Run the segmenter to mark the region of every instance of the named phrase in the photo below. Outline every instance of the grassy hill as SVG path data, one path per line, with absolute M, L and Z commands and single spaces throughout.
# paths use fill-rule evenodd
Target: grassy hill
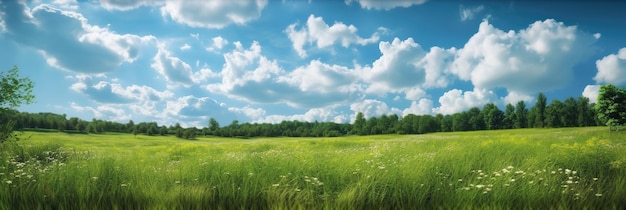
M 264 138 L 240 139 L 201 137 L 195 140 L 182 140 L 169 136 L 149 136 L 112 133 L 93 135 L 50 132 L 26 132 L 21 136 L 29 138 L 18 142 L 22 149 L 7 144 L 0 146 L 5 155 L 0 156 L 0 209 L 112 209 L 117 208 L 128 209 L 316 209 L 320 208 L 343 209 L 381 208 L 385 209 L 442 208 L 581 208 L 626 208 L 626 132 L 609 132 L 603 127 L 558 129 L 530 129 L 403 135 L 357 136 L 330 138 Z

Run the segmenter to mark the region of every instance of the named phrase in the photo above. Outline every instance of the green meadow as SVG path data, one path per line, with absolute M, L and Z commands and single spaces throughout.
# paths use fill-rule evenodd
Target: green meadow
M 100 134 L 70 134 L 58 132 L 24 132 L 17 144 L 6 143 L 1 145 L 0 166 L 0 209 L 388 209 L 453 208 L 508 209 L 512 208 L 555 209 L 624 209 L 626 205 L 626 132 L 609 133 L 606 127 L 529 129 L 401 135 L 354 136 L 331 138 L 254 138 L 250 139 L 199 137 L 194 140 L 183 140 L 170 136 L 150 136 L 112 133 Z

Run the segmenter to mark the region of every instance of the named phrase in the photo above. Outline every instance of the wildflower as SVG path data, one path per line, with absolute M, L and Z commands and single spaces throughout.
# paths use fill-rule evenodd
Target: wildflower
M 567 175 L 571 174 L 572 171 L 569 169 L 565 169 L 565 174 L 569 174 Z
M 382 169 L 386 169 L 384 168 L 386 167 L 382 166 L 377 167 L 382 170 Z
M 300 192 L 302 190 L 298 188 L 295 188 L 296 193 L 297 192 Z
M 528 184 L 533 184 L 535 182 L 533 181 L 529 181 Z
M 597 181 L 599 179 L 597 178 L 593 178 L 594 181 Z
M 556 174 L 556 172 L 555 171 L 551 171 L 551 174 Z
M 458 182 L 462 182 L 463 180 L 462 179 L 458 179 Z
M 471 189 L 470 187 L 464 187 L 463 189 L 467 191 Z
M 180 184 L 182 182 L 180 181 L 175 181 L 175 184 Z
M 595 196 L 597 197 L 601 197 L 603 195 L 600 193 L 596 193 Z
M 129 185 L 127 184 L 122 184 L 119 186 L 123 187 L 127 187 Z
M 485 185 L 480 184 L 478 185 L 474 186 L 479 189 L 485 187 Z
M 570 180 L 569 180 L 565 182 L 568 184 L 572 184 L 574 182 Z
M 12 184 L 12 181 L 11 180 L 7 180 L 6 183 L 8 184 Z
M 90 178 L 95 181 L 96 179 L 97 181 L 98 177 L 94 177 L 96 176 Z
M 501 174 L 497 172 L 494 172 L 494 176 L 501 176 Z
M 271 186 L 275 187 L 279 187 L 281 185 L 279 184 L 274 184 Z
M 516 180 L 515 179 L 511 179 L 510 182 L 515 182 Z

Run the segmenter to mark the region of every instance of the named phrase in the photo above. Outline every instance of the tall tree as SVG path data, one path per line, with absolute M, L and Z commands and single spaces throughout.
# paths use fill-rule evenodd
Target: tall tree
M 8 140 L 15 140 L 19 137 L 12 132 L 16 123 L 14 117 L 10 117 L 11 113 L 10 109 L 18 107 L 23 104 L 30 104 L 34 99 L 34 95 L 32 95 L 33 83 L 28 77 L 20 77 L 18 68 L 15 65 L 12 69 L 5 72 L 0 72 L 0 144 Z
M 216 131 L 220 128 L 219 122 L 213 118 L 210 118 L 209 123 L 209 130 L 211 134 L 211 135 L 215 135 Z
M 610 131 L 612 128 L 612 126 L 624 124 L 626 123 L 626 89 L 622 88 L 618 88 L 611 84 L 605 84 L 600 87 L 598 98 L 598 103 L 596 104 L 596 108 L 599 118 L 604 121 L 607 126 L 608 124 Z
M 506 106 L 504 114 L 503 124 L 503 128 L 508 129 L 514 128 L 516 119 L 515 111 L 515 107 L 511 104 L 509 102 Z
M 353 127 L 353 133 L 359 135 L 366 135 L 365 128 L 366 124 L 366 120 L 362 112 L 358 112 L 360 113 L 357 113 L 355 121 Z
M 546 107 L 545 114 L 544 127 L 554 127 L 552 128 L 560 127 L 564 126 L 564 119 L 563 114 L 564 106 L 562 102 L 556 99 L 555 99 Z
M 536 103 L 534 107 L 536 107 L 536 113 L 535 118 L 536 116 L 535 123 L 535 127 L 545 127 L 545 113 L 547 104 L 547 100 L 546 96 L 542 93 L 539 93 L 537 97 L 537 99 Z
M 527 109 L 524 101 L 521 100 L 516 104 L 515 109 L 515 115 L 516 119 L 515 124 L 515 128 L 523 128 L 527 127 L 528 123 L 527 117 L 528 113 L 528 111 Z

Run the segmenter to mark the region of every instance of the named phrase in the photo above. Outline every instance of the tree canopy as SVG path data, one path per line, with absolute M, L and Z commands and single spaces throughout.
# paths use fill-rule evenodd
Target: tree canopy
M 598 98 L 598 102 L 595 107 L 597 111 L 599 118 L 607 125 L 611 128 L 613 126 L 626 124 L 626 89 L 617 87 L 611 84 L 605 84 L 600 87 Z

